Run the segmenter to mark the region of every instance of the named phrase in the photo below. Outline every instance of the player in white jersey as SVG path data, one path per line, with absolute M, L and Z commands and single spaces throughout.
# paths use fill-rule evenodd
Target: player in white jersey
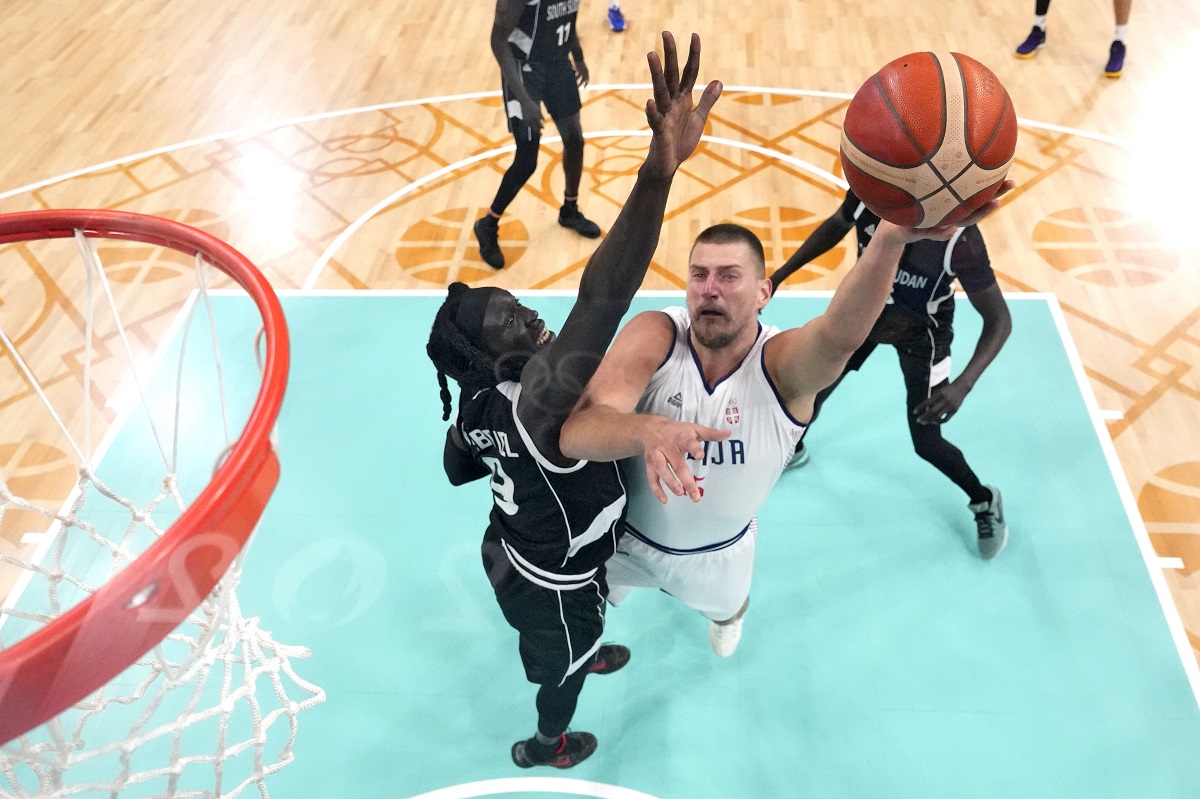
M 625 470 L 644 470 L 646 480 L 626 480 L 629 504 L 627 534 L 608 563 L 609 601 L 619 603 L 632 587 L 660 587 L 710 619 L 709 640 L 719 656 L 731 655 L 740 637 L 752 575 L 757 511 L 782 470 L 813 411 L 814 395 L 837 379 L 851 355 L 861 346 L 886 302 L 905 245 L 924 238 L 949 240 L 957 226 L 917 229 L 882 222 L 871 241 L 835 293 L 826 312 L 801 327 L 780 332 L 762 328 L 756 316 L 772 297 L 762 244 L 750 230 L 735 224 L 717 224 L 698 235 L 689 258 L 685 312 L 641 312 L 622 329 L 561 433 L 560 448 L 567 456 L 599 460 L 634 457 Z M 663 416 L 732 430 L 729 440 L 709 446 L 704 459 L 691 458 L 678 441 L 659 439 L 655 420 Z M 995 199 L 960 224 L 971 226 L 998 207 Z M 698 506 L 666 496 L 694 495 L 698 489 L 703 494 Z M 999 194 L 1013 187 L 1009 180 Z

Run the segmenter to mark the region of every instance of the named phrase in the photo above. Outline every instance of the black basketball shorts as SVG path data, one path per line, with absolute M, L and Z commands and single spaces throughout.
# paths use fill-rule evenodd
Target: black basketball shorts
M 512 567 L 502 550 L 486 541 L 483 548 L 483 563 L 495 592 L 496 599 L 507 621 L 519 634 L 519 652 L 529 681 L 534 684 L 559 686 L 572 674 L 588 665 L 600 645 L 605 619 L 605 599 L 608 593 L 604 565 L 599 566 L 594 576 L 581 587 L 566 590 L 544 587 Z
M 547 62 L 527 62 L 521 65 L 521 74 L 524 87 L 533 100 L 544 105 L 547 113 L 556 122 L 579 113 L 581 106 L 581 100 L 574 70 L 569 60 L 564 59 Z M 530 127 L 522 117 L 521 105 L 513 96 L 508 85 L 504 82 L 503 95 L 509 130 L 519 142 L 533 139 Z

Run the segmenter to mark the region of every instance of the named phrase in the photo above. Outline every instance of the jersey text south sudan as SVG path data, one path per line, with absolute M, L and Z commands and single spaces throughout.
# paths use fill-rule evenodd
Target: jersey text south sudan
M 566 58 L 569 51 L 569 44 L 573 37 L 580 0 L 529 0 L 525 6 L 517 27 L 508 38 L 519 60 L 541 62 L 553 61 Z

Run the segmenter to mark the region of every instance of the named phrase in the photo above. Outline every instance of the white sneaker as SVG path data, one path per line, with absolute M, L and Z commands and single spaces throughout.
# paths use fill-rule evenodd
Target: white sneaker
M 743 619 L 739 619 L 734 622 L 726 624 L 719 624 L 710 621 L 709 638 L 713 651 L 720 657 L 729 657 L 736 650 L 742 633 Z

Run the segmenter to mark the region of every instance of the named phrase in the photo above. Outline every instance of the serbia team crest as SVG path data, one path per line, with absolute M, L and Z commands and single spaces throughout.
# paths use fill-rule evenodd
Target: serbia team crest
M 732 425 L 740 423 L 740 412 L 735 399 L 725 410 L 725 419 L 727 423 Z

